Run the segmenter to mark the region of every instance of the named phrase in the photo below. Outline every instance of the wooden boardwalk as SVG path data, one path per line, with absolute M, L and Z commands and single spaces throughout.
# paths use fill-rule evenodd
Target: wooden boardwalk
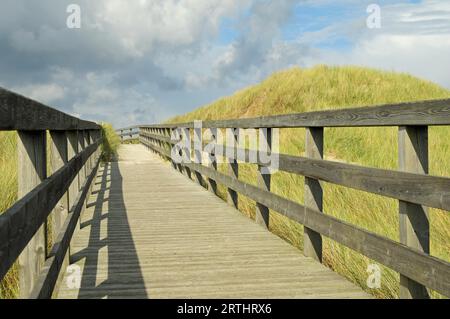
M 367 294 L 345 279 L 312 259 L 303 256 L 298 250 L 261 227 L 200 186 L 179 173 L 140 145 L 123 145 L 119 151 L 120 160 L 100 168 L 87 209 L 81 219 L 81 229 L 75 233 L 71 247 L 72 262 L 80 267 L 81 285 L 79 289 L 67 284 L 73 277 L 67 272 L 60 286 L 58 298 L 368 298 Z

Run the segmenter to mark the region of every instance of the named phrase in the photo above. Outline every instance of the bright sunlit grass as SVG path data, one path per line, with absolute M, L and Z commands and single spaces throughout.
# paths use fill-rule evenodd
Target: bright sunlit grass
M 355 67 L 338 67 L 318 66 L 310 69 L 295 68 L 274 74 L 261 83 L 187 114 L 173 118 L 169 122 L 173 123 L 198 120 L 239 118 L 313 111 L 432 99 L 450 98 L 450 91 L 430 82 L 419 79 L 409 75 Z M 398 204 L 396 200 L 335 185 L 324 183 L 324 211 L 328 214 L 368 230 L 395 240 L 399 241 L 398 218 Z M 325 128 L 325 159 L 343 161 L 378 168 L 397 169 L 397 128 Z M 382 267 L 382 289 L 372 290 L 366 287 L 367 265 L 374 262 L 367 258 L 330 240 L 324 239 L 324 263 L 377 297 L 386 298 L 398 297 L 399 275 L 386 267 Z M 430 175 L 450 176 L 450 146 L 448 142 L 450 135 L 450 127 L 431 127 L 429 133 Z M 430 208 L 431 236 L 431 254 L 445 260 L 450 261 L 450 215 L 445 212 Z M 285 173 L 277 173 L 272 178 L 272 191 L 297 202 L 303 203 L 303 177 Z M 303 244 L 303 227 L 276 213 L 271 211 L 270 230 L 302 250 Z M 280 135 L 280 153 L 295 155 L 303 155 L 305 129 L 282 129 Z M 250 165 L 239 165 L 239 179 L 254 184 L 255 178 L 255 168 Z M 242 197 L 239 202 L 241 211 L 253 218 L 255 206 L 251 200 Z M 219 195 L 226 199 L 226 189 L 219 187 Z M 219 165 L 219 170 L 226 172 L 226 165 Z M 439 297 L 438 293 L 432 296 Z
M 17 182 L 17 132 L 0 132 L 0 214 L 13 205 L 17 198 L 18 187 Z M 102 133 L 104 137 L 102 148 L 102 161 L 110 161 L 114 159 L 120 144 L 120 139 L 115 132 L 111 124 L 102 124 Z M 18 268 L 16 263 L 0 283 L 0 299 L 15 298 L 19 295 L 18 276 Z

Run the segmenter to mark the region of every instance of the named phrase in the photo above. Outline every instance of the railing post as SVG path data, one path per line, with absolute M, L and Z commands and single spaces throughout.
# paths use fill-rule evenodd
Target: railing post
M 46 131 L 18 131 L 18 197 L 21 198 L 28 193 L 38 185 L 47 177 L 46 154 Z M 22 252 L 18 259 L 19 267 L 19 293 L 21 298 L 28 298 L 38 277 L 46 257 L 46 226 L 45 222 L 39 229 Z M 25 226 L 34 221 L 28 221 L 18 221 Z
M 228 174 L 233 178 L 238 179 L 238 174 L 239 168 L 238 170 L 237 152 L 239 129 L 230 128 L 225 130 L 227 135 L 226 141 L 233 141 L 234 151 L 234 158 L 228 158 Z M 238 193 L 230 188 L 227 188 L 227 202 L 232 206 L 238 210 Z M 230 145 L 226 145 L 227 149 Z
M 270 152 L 272 147 L 272 128 L 259 128 L 259 144 L 258 151 L 263 151 Z M 255 222 L 267 229 L 269 228 L 269 208 L 265 206 L 260 203 L 256 203 L 256 209 Z M 264 190 L 270 191 L 271 183 L 271 176 L 268 172 L 264 172 L 264 166 L 258 164 L 257 181 L 257 186 Z
M 209 157 L 209 161 L 208 166 L 214 170 L 217 171 L 217 160 L 215 150 L 215 148 L 210 152 Z M 217 195 L 217 184 L 215 180 L 211 178 L 208 178 L 208 190 L 214 194 Z M 215 146 L 217 143 L 217 139 L 218 129 L 216 128 L 212 128 L 211 131 L 211 141 Z
M 189 164 L 191 161 L 191 147 L 192 143 L 190 141 L 190 131 L 188 128 L 184 128 L 182 133 L 183 137 L 187 139 L 185 140 L 190 142 L 189 143 L 190 145 L 182 150 L 182 158 L 183 160 L 185 159 Z M 190 179 L 191 179 L 192 174 L 190 168 L 186 166 L 181 165 L 180 169 L 184 170 L 185 175 Z M 172 146 L 170 143 L 170 147 L 172 147 Z
M 72 130 L 66 132 L 68 143 L 68 161 L 69 161 L 78 154 L 79 145 L 78 130 Z M 69 212 L 71 208 L 72 209 L 79 191 L 79 183 L 78 176 L 76 176 L 69 187 L 68 193 L 69 195 Z M 70 251 L 72 251 L 72 242 L 69 246 L 69 250 L 68 254 L 70 257 Z M 73 233 L 75 234 L 78 228 L 78 226 Z
M 50 131 L 51 143 L 51 172 L 52 174 L 68 163 L 68 142 L 67 137 L 65 131 Z M 67 217 L 69 209 L 69 193 L 67 192 L 61 199 L 58 203 L 53 211 L 52 228 L 53 236 L 54 240 L 58 235 Z
M 428 174 L 428 126 L 401 126 L 399 129 L 398 141 L 399 157 L 399 170 L 419 174 Z M 429 221 L 427 208 L 421 205 L 411 203 L 399 200 L 399 216 L 400 242 L 408 246 L 428 254 L 430 252 L 429 229 Z M 407 277 L 400 274 L 400 298 L 418 298 L 425 299 L 430 297 L 426 287 Z
M 323 152 L 324 130 L 322 127 L 316 128 L 310 127 L 305 129 L 306 130 L 305 145 L 305 153 L 306 157 L 316 159 L 323 159 Z M 323 208 L 323 190 L 319 180 L 313 178 L 305 177 L 305 190 L 304 197 L 305 207 L 311 208 L 322 212 Z M 304 255 L 315 259 L 322 263 L 322 238 L 320 234 L 304 226 Z
M 84 132 L 83 130 L 79 130 L 78 133 L 78 153 L 80 153 L 84 150 L 85 146 Z M 79 171 L 78 176 L 78 191 L 80 191 L 84 182 L 86 174 L 85 172 L 85 168 L 83 165 L 83 168 Z
M 195 124 L 194 126 L 194 163 L 200 164 L 201 165 L 203 161 L 202 156 L 202 151 L 203 147 L 202 142 L 202 130 L 201 126 L 197 128 Z M 195 178 L 197 181 L 199 185 L 204 186 L 203 178 L 201 174 L 199 172 L 195 171 Z

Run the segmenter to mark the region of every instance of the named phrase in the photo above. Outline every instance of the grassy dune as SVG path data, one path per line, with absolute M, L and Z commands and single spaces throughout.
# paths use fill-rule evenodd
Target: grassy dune
M 355 67 L 335 67 L 319 66 L 309 69 L 294 68 L 274 74 L 260 84 L 248 88 L 185 115 L 174 117 L 168 121 L 172 123 L 196 120 L 240 118 L 291 113 L 369 105 L 431 99 L 450 98 L 450 91 L 430 82 L 418 79 L 409 75 Z M 373 167 L 392 169 L 397 169 L 397 128 L 325 128 L 325 159 L 343 161 Z M 324 183 L 324 211 L 343 220 L 394 240 L 399 240 L 398 223 L 398 204 L 395 200 L 327 183 Z M 399 275 L 380 264 L 382 271 L 382 289 L 370 290 L 366 284 L 368 264 L 375 263 L 364 256 L 324 238 L 324 263 L 377 297 L 384 298 L 398 298 Z M 450 134 L 450 127 L 431 127 L 429 133 L 430 175 L 450 176 L 450 145 L 448 141 Z M 431 208 L 430 212 L 431 226 L 431 254 L 450 262 L 450 213 Z M 272 191 L 301 203 L 303 202 L 303 177 L 281 172 L 273 175 Z M 303 227 L 271 211 L 270 230 L 302 250 Z M 304 155 L 304 129 L 281 129 L 280 134 L 280 153 L 295 155 Z M 256 169 L 254 165 L 244 164 L 240 166 L 239 179 L 255 185 Z M 248 199 L 240 197 L 239 205 L 241 211 L 249 216 L 254 217 L 255 203 Z M 225 199 L 226 189 L 219 187 L 220 195 Z M 225 165 L 219 165 L 220 171 L 226 171 Z M 433 293 L 433 297 L 441 297 L 437 294 Z
M 17 192 L 18 188 L 17 181 L 17 132 L 4 132 L 0 131 L 0 190 L 0 215 L 17 200 Z M 103 154 L 102 161 L 109 161 L 113 159 L 120 144 L 120 139 L 115 133 L 113 127 L 109 124 L 102 124 L 103 135 L 105 138 L 102 147 Z M 0 299 L 15 298 L 19 295 L 18 278 L 18 268 L 15 264 L 10 271 L 0 283 Z M 48 233 L 51 234 L 51 228 Z M 51 155 L 48 153 L 48 158 Z M 49 238 L 51 242 L 51 236 Z

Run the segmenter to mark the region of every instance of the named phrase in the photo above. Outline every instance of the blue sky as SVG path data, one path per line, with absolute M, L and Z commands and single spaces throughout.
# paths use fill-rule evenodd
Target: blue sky
M 308 68 L 318 64 L 344 65 L 351 64 L 410 73 L 450 88 L 450 0 L 399 1 L 363 0 L 145 0 L 134 1 L 120 0 L 43 0 L 39 1 L 19 0 L 3 0 L 0 15 L 0 85 L 36 99 L 59 109 L 87 119 L 110 121 L 116 126 L 157 122 L 177 114 L 181 114 L 260 81 L 275 71 L 295 66 Z M 82 29 L 68 29 L 66 8 L 73 2 L 81 7 Z M 381 7 L 381 29 L 369 29 L 366 24 L 368 5 L 374 3 Z

